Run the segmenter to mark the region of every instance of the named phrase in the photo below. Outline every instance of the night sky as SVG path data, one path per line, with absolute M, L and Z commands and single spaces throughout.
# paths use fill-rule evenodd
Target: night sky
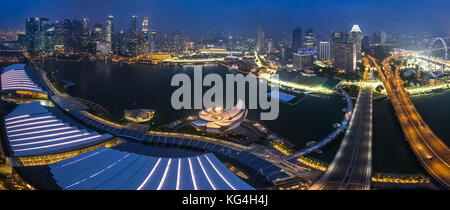
M 359 24 L 364 34 L 376 33 L 383 29 L 396 32 L 423 32 L 450 33 L 450 0 L 314 0 L 2 0 L 0 11 L 0 27 L 18 28 L 24 29 L 26 17 L 48 17 L 52 20 L 67 18 L 74 19 L 80 19 L 86 16 L 93 24 L 96 20 L 105 23 L 107 15 L 115 15 L 116 29 L 124 29 L 128 27 L 132 15 L 138 15 L 140 19 L 145 16 L 150 16 L 150 25 L 158 31 L 171 32 L 181 30 L 186 30 L 198 32 L 214 29 L 221 31 L 226 30 L 235 32 L 239 31 L 245 34 L 253 34 L 257 25 L 261 25 L 268 36 L 289 32 L 298 25 L 305 30 L 310 27 L 323 34 L 327 33 L 331 30 L 349 30 L 353 24 Z

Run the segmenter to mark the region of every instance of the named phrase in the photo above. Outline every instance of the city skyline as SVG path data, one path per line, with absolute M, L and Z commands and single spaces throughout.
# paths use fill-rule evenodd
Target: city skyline
M 137 0 L 125 1 L 66 1 L 62 3 L 49 0 L 33 1 L 25 0 L 20 2 L 10 1 L 5 2 L 0 13 L 0 28 L 23 28 L 22 20 L 31 17 L 47 17 L 54 20 L 89 18 L 92 22 L 106 22 L 108 15 L 114 15 L 117 30 L 127 30 L 130 16 L 137 15 L 139 19 L 150 16 L 149 25 L 168 32 L 186 30 L 196 32 L 201 32 L 208 30 L 240 32 L 246 35 L 254 34 L 254 29 L 260 24 L 268 36 L 272 36 L 282 33 L 288 33 L 294 28 L 299 26 L 303 29 L 312 28 L 319 34 L 325 34 L 331 31 L 346 29 L 357 23 L 367 35 L 384 30 L 402 33 L 450 33 L 449 16 L 443 10 L 450 5 L 446 2 L 433 1 L 385 2 L 361 2 L 357 3 L 353 0 L 337 1 L 330 0 L 322 1 L 281 1 L 275 5 L 269 0 L 255 2 L 251 1 L 242 2 L 238 1 L 188 1 L 177 2 L 171 1 L 143 1 Z M 380 11 L 384 11 L 382 16 L 377 15 Z
M 179 0 L 77 1 L 23 0 L 19 3 L 8 0 L 0 10 L 0 125 L 0 190 L 378 190 L 450 190 L 450 131 L 448 127 L 450 96 L 450 63 L 447 50 L 450 44 L 449 1 L 375 1 L 355 0 L 290 1 L 284 0 Z M 263 193 L 260 198 L 248 198 L 265 206 L 271 198 Z M 183 198 L 182 205 L 191 205 L 193 192 Z M 205 197 L 213 208 L 216 197 Z

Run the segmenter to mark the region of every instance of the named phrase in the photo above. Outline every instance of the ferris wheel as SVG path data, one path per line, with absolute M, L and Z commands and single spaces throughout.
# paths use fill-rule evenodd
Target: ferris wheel
M 436 38 L 435 37 L 429 47 L 428 53 L 429 65 L 429 70 L 432 76 L 436 78 L 442 76 L 446 67 L 447 59 L 447 48 L 446 43 L 443 38 L 439 37 Z M 433 61 L 432 53 L 433 49 L 434 48 L 437 41 L 439 41 L 442 43 L 444 52 L 444 61 L 441 63 L 437 61 Z M 442 65 L 442 69 L 437 66 Z M 439 49 L 441 48 L 436 48 Z

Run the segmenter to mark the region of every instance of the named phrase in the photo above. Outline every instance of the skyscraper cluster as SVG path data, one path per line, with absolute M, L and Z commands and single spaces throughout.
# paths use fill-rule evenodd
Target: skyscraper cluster
M 306 31 L 304 35 L 302 34 L 302 30 L 299 26 L 293 30 L 292 35 L 292 51 L 293 53 L 297 53 L 300 51 L 308 51 L 312 49 L 316 49 L 316 37 L 312 28 L 310 28 Z
M 26 26 L 25 37 L 22 45 L 31 53 L 43 53 L 50 55 L 57 53 L 71 54 L 72 53 L 87 53 L 101 55 L 115 54 L 125 56 L 131 56 L 140 55 L 155 51 L 155 41 L 156 31 L 150 29 L 148 16 L 143 18 L 142 27 L 138 29 L 138 16 L 132 16 L 131 19 L 130 29 L 128 33 L 121 31 L 116 33 L 114 29 L 114 16 L 108 16 L 104 26 L 101 22 L 97 22 L 91 27 L 88 19 L 78 20 L 73 20 L 67 19 L 60 21 L 51 22 L 48 18 L 30 18 L 26 19 Z
M 355 70 L 357 62 L 361 61 L 362 43 L 363 38 L 361 30 L 358 25 L 354 25 L 350 31 L 344 32 L 331 32 L 331 58 L 333 62 L 333 65 L 335 68 L 349 70 Z
M 317 54 L 317 58 L 322 61 L 331 60 L 335 68 L 349 70 L 355 70 L 356 68 L 357 62 L 361 61 L 362 43 L 363 37 L 362 32 L 358 25 L 354 25 L 350 31 L 340 32 L 332 32 L 329 41 L 323 41 L 315 42 L 320 39 L 314 34 L 313 28 L 309 28 L 302 36 L 302 30 L 298 27 L 293 30 L 292 35 L 292 44 L 293 60 L 298 61 L 299 56 L 303 56 L 313 54 Z

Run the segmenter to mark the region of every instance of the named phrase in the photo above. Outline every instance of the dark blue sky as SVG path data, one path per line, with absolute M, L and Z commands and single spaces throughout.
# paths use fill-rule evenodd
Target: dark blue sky
M 117 29 L 128 27 L 131 15 L 137 15 L 141 18 L 149 15 L 151 24 L 154 28 L 160 31 L 188 30 L 199 31 L 214 29 L 220 30 L 241 31 L 246 34 L 255 32 L 256 25 L 261 24 L 268 35 L 284 32 L 289 32 L 297 25 L 304 29 L 311 27 L 322 33 L 327 33 L 331 30 L 349 30 L 353 24 L 359 24 L 364 33 L 369 34 L 385 29 L 389 31 L 406 32 L 445 32 L 450 33 L 450 0 L 444 0 L 2 0 L 0 11 L 0 27 L 24 28 L 26 17 L 48 17 L 52 19 L 74 18 L 79 19 L 87 16 L 92 22 L 99 21 L 105 22 L 107 15 L 114 15 Z

